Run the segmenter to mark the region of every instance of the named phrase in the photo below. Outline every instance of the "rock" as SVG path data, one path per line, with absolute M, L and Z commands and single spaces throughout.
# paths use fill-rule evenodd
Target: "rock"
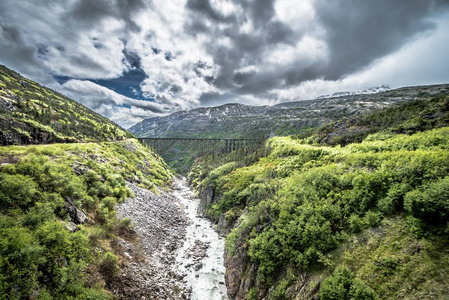
M 175 258 L 176 252 L 183 243 L 185 235 L 185 229 L 188 223 L 183 210 L 178 204 L 177 199 L 163 190 L 157 195 L 145 189 L 138 187 L 135 183 L 126 183 L 136 197 L 127 199 L 117 206 L 117 215 L 120 219 L 129 218 L 133 222 L 135 231 L 139 238 L 140 242 L 135 244 L 124 241 L 117 243 L 123 248 L 124 264 L 122 268 L 122 274 L 113 282 L 109 288 L 116 298 L 123 299 L 146 299 L 189 299 L 191 291 L 186 286 L 186 282 L 182 279 L 186 276 L 175 269 L 176 262 Z
M 66 227 L 70 232 L 74 232 L 78 229 L 76 224 L 70 221 L 68 222 L 64 222 L 65 229 Z
M 75 161 L 71 166 L 73 170 L 78 176 L 86 174 L 89 169 L 88 167 L 83 165 L 82 163 Z
M 194 268 L 197 272 L 198 271 L 203 267 L 203 264 L 201 263 L 199 263 L 195 265 Z
M 136 175 L 134 175 L 133 180 L 134 182 L 140 184 L 141 182 L 140 178 Z
M 219 220 L 217 226 L 217 230 L 221 235 L 225 235 L 225 236 L 229 233 L 232 228 L 232 224 L 231 226 L 227 220 L 226 221 L 225 214 L 223 213 L 221 213 L 219 217 Z
M 76 224 L 83 224 L 89 221 L 85 213 L 78 209 L 75 205 L 71 198 L 67 196 L 66 198 L 65 196 L 65 206 L 67 210 L 72 221 Z

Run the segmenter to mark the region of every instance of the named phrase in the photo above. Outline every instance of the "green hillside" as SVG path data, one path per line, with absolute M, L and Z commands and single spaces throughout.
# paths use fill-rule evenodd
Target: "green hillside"
M 232 296 L 253 299 L 310 299 L 319 296 L 324 299 L 448 299 L 449 284 L 445 277 L 449 272 L 449 105 L 449 96 L 443 95 L 430 100 L 405 103 L 400 107 L 377 111 L 367 115 L 326 125 L 317 130 L 305 132 L 296 137 L 274 137 L 267 142 L 265 153 L 253 153 L 252 158 L 237 154 L 219 159 L 203 158 L 198 160 L 189 176 L 193 186 L 199 191 L 207 215 L 218 223 L 218 228 L 226 237 L 227 288 Z
M 165 162 L 149 148 L 143 146 L 134 139 L 129 139 L 132 135 L 105 118 L 72 100 L 25 78 L 1 65 L 0 70 L 0 145 L 10 145 L 0 147 L 0 299 L 114 299 L 109 287 L 123 264 L 123 252 L 117 244 L 118 240 L 123 239 L 130 243 L 136 242 L 138 238 L 129 219 L 117 220 L 115 206 L 132 194 L 125 182 L 131 182 L 155 192 L 158 187 L 166 189 L 172 178 Z M 42 144 L 24 146 L 22 144 Z
M 132 137 L 132 135 L 112 122 L 77 102 L 21 76 L 17 73 L 5 67 L 0 65 L 0 145 L 21 144 L 38 144 L 43 143 L 66 142 L 111 141 Z
M 124 181 L 136 182 L 141 186 L 155 191 L 156 186 L 164 186 L 171 181 L 171 176 L 162 160 L 134 140 L 116 142 L 40 145 L 24 147 L 20 146 L 0 147 L 0 299 L 27 299 L 32 296 L 41 299 L 108 299 L 112 297 L 105 290 L 108 282 L 118 270 L 121 259 L 115 251 L 114 242 L 119 237 L 129 240 L 135 238 L 128 220 L 119 221 L 115 214 L 115 205 L 130 196 L 131 192 Z

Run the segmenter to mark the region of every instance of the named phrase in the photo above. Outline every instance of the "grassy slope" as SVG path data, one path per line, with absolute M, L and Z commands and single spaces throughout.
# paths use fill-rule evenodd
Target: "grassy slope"
M 21 76 L 17 73 L 3 66 L 0 66 L 0 144 L 24 144 L 58 142 L 80 142 L 116 140 L 132 137 L 132 135 L 109 120 L 96 113 L 77 102 L 66 97 L 50 89 L 43 87 L 36 83 Z
M 114 206 L 131 194 L 124 181 L 140 182 L 141 186 L 153 190 L 170 182 L 171 176 L 162 160 L 134 140 L 128 140 L 119 142 L 88 143 L 82 144 L 60 144 L 29 146 L 0 147 L 0 299 L 13 299 L 26 298 L 32 294 L 40 299 L 109 299 L 109 294 L 104 290 L 107 283 L 118 269 L 121 258 L 114 253 L 113 243 L 119 236 L 127 238 L 134 236 L 129 224 L 126 220 L 121 222 L 116 218 Z M 78 226 L 75 232 L 66 229 L 71 219 L 65 207 L 67 196 L 75 203 L 76 207 L 86 213 L 90 221 Z
M 407 117 L 397 120 L 397 109 L 383 111 L 384 124 L 364 134 L 365 141 L 341 147 L 315 144 L 323 141 L 323 130 L 302 140 L 277 137 L 269 141 L 270 154 L 245 167 L 241 161 L 229 162 L 213 170 L 214 162 L 199 162 L 190 175 L 193 185 L 200 189 L 211 185 L 219 196 L 219 201 L 208 207 L 208 214 L 216 220 L 221 215 L 235 227 L 227 237 L 228 261 L 232 259 L 236 248 L 243 248 L 258 273 L 245 276 L 255 276 L 255 285 L 247 296 L 254 299 L 263 296 L 269 286 L 275 286 L 269 293 L 269 298 L 276 299 L 310 297 L 318 291 L 323 299 L 339 299 L 352 296 L 357 299 L 413 299 L 425 297 L 445 298 L 449 287 L 444 278 L 449 271 L 449 259 L 447 242 L 449 211 L 447 201 L 449 194 L 449 129 L 447 125 L 447 109 L 448 97 L 438 97 L 429 102 L 410 104 L 402 110 Z M 361 139 L 358 130 L 356 135 L 346 134 L 345 141 Z M 431 118 L 419 108 L 423 105 L 433 113 Z M 378 120 L 375 114 L 359 119 L 359 125 L 365 119 Z M 443 127 L 439 129 L 426 130 L 433 127 Z M 324 280 L 335 269 L 333 275 Z

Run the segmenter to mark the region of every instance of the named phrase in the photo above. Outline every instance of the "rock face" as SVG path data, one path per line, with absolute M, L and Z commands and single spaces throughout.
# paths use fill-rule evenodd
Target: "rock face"
M 129 218 L 135 226 L 135 230 L 141 242 L 137 244 L 120 240 L 118 246 L 122 251 L 125 262 L 120 273 L 109 288 L 119 299 L 189 299 L 190 291 L 182 277 L 175 269 L 175 252 L 181 246 L 184 239 L 187 220 L 184 213 L 178 204 L 177 199 L 162 191 L 158 196 L 149 191 L 141 188 L 134 184 L 127 183 L 136 196 L 117 206 L 117 215 L 120 219 Z
M 226 253 L 225 258 L 225 266 L 227 271 L 225 275 L 225 280 L 228 294 L 231 299 L 240 300 L 246 299 L 246 296 L 249 291 L 249 289 L 253 287 L 255 282 L 255 267 L 250 263 L 249 258 L 244 240 L 239 240 L 236 245 L 234 254 Z
M 211 204 L 214 200 L 214 191 L 212 187 L 209 186 L 204 189 L 204 190 L 200 192 L 201 197 L 200 198 L 200 202 L 198 208 L 198 214 L 201 215 L 205 214 L 207 206 Z

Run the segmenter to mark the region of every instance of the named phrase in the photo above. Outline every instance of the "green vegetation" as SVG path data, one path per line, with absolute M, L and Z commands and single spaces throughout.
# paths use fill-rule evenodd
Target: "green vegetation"
M 311 273 L 311 280 L 297 284 L 308 285 L 312 294 L 318 291 L 322 299 L 413 299 L 433 294 L 440 298 L 447 298 L 447 282 L 439 279 L 449 272 L 448 254 L 434 256 L 437 250 L 447 253 L 448 245 L 445 241 L 449 234 L 449 156 L 448 97 L 440 96 L 429 101 L 404 104 L 401 118 L 397 108 L 375 113 L 350 121 L 355 124 L 369 123 L 372 128 L 361 135 L 353 135 L 334 131 L 332 143 L 323 134 L 325 128 L 329 134 L 331 125 L 325 126 L 312 134 L 300 138 L 276 137 L 268 141 L 267 148 L 270 152 L 254 163 L 222 159 L 217 163 L 207 163 L 207 159 L 198 160 L 190 175 L 191 182 L 200 192 L 211 186 L 216 199 L 206 208 L 206 214 L 217 221 L 223 217 L 231 230 L 226 239 L 228 258 L 236 254 L 236 248 L 245 249 L 251 265 L 256 268 L 255 289 L 250 289 L 247 297 L 257 299 L 257 291 L 274 286 L 269 293 L 271 299 L 293 298 L 294 292 L 286 293 L 289 286 L 293 286 L 303 272 Z M 377 245 L 364 250 L 367 244 L 355 243 L 349 250 L 344 246 L 360 234 Z M 384 236 L 374 238 L 371 230 L 390 224 L 383 232 Z M 431 265 L 437 267 L 442 275 L 432 281 Z M 417 255 L 410 257 L 408 248 L 420 244 Z M 283 269 L 298 276 L 297 280 L 286 280 L 287 276 Z M 321 282 L 321 289 L 314 289 L 313 282 Z M 407 286 L 408 292 L 396 287 Z M 346 248 L 344 254 L 335 254 Z
M 80 142 L 103 141 L 122 140 L 133 136 L 106 118 L 101 116 L 79 103 L 23 77 L 5 67 L 0 65 L 0 145 L 21 144 L 33 144 L 63 142 Z
M 372 289 L 366 287 L 366 286 L 362 281 L 355 277 L 353 273 L 349 269 L 343 265 L 339 265 L 330 276 L 323 281 L 320 291 L 320 299 L 327 300 L 354 299 L 367 299 L 365 300 L 377 299 Z
M 156 186 L 163 186 L 170 182 L 171 176 L 162 160 L 133 139 L 119 142 L 112 142 L 76 144 L 58 144 L 34 146 L 12 146 L 0 148 L 0 299 L 22 299 L 30 297 L 40 299 L 108 299 L 112 297 L 104 290 L 108 282 L 113 279 L 119 268 L 121 259 L 114 251 L 113 244 L 120 234 L 124 233 L 123 238 L 130 237 L 130 227 L 129 220 L 118 221 L 113 208 L 131 194 L 130 189 L 125 185 L 125 180 L 137 183 L 141 186 L 155 191 Z M 74 209 L 73 205 L 88 218 L 83 221 L 76 220 L 70 211 Z
M 449 126 L 449 97 L 442 95 L 426 100 L 416 100 L 404 103 L 396 107 L 383 109 L 355 118 L 341 120 L 326 124 L 317 129 L 305 131 L 295 136 L 298 138 L 304 138 L 304 141 L 332 145 L 346 145 L 350 143 L 360 142 L 366 138 L 369 134 L 376 133 L 380 133 L 384 136 L 391 136 L 399 133 L 406 134 L 410 134 L 421 131 Z

